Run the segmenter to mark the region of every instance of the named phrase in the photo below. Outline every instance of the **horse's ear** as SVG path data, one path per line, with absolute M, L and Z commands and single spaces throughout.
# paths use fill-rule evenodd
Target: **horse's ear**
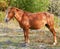
M 20 9 L 16 8 L 17 11 L 20 11 L 18 10 Z
M 8 9 L 12 7 L 13 6 L 9 6 Z
M 9 5 L 8 9 L 11 9 L 16 7 L 10 6 Z
M 18 10 L 20 9 L 16 8 L 17 11 L 20 11 Z

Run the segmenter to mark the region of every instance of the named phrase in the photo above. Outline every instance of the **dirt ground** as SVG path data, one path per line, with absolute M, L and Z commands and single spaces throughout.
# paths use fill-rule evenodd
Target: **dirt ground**
M 53 36 L 51 32 L 45 27 L 42 28 L 38 30 L 30 30 L 30 34 L 29 35 L 31 43 L 30 42 L 29 46 L 24 46 L 24 42 L 23 31 L 19 26 L 19 24 L 14 22 L 10 22 L 8 23 L 0 23 L 0 49 L 60 49 L 60 32 L 59 34 L 60 27 L 56 28 L 55 29 L 57 33 L 55 34 L 57 34 L 57 38 L 58 42 L 57 45 L 54 46 L 52 45 L 53 41 Z

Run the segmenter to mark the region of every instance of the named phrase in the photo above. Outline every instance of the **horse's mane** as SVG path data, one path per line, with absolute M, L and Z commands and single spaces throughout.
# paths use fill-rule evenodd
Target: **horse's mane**
M 18 11 L 23 11 L 24 13 L 31 14 L 36 14 L 36 12 L 34 13 L 27 11 L 21 9 L 16 7 L 8 7 L 8 9 L 16 9 Z M 42 12 L 44 13 L 45 14 L 49 12 L 47 12 Z M 37 13 L 43 13 L 41 12 L 39 12 Z
M 25 11 L 25 10 L 15 7 L 10 7 L 16 9 L 18 11 L 23 11 L 27 13 L 32 13 L 28 11 Z

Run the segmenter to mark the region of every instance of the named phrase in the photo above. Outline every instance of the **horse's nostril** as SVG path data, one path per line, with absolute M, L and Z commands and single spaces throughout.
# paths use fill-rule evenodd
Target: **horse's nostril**
M 6 17 L 5 22 L 8 22 L 8 19 Z

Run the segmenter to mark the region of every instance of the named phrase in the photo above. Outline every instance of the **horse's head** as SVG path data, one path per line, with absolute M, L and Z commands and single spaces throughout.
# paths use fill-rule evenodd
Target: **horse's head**
M 13 18 L 14 16 L 14 8 L 11 7 L 7 9 L 6 12 L 5 22 L 7 22 Z
M 11 7 L 7 9 L 6 12 L 5 22 L 8 22 L 10 20 L 14 17 L 18 20 L 21 20 L 21 17 L 24 13 L 24 11 L 15 7 Z

